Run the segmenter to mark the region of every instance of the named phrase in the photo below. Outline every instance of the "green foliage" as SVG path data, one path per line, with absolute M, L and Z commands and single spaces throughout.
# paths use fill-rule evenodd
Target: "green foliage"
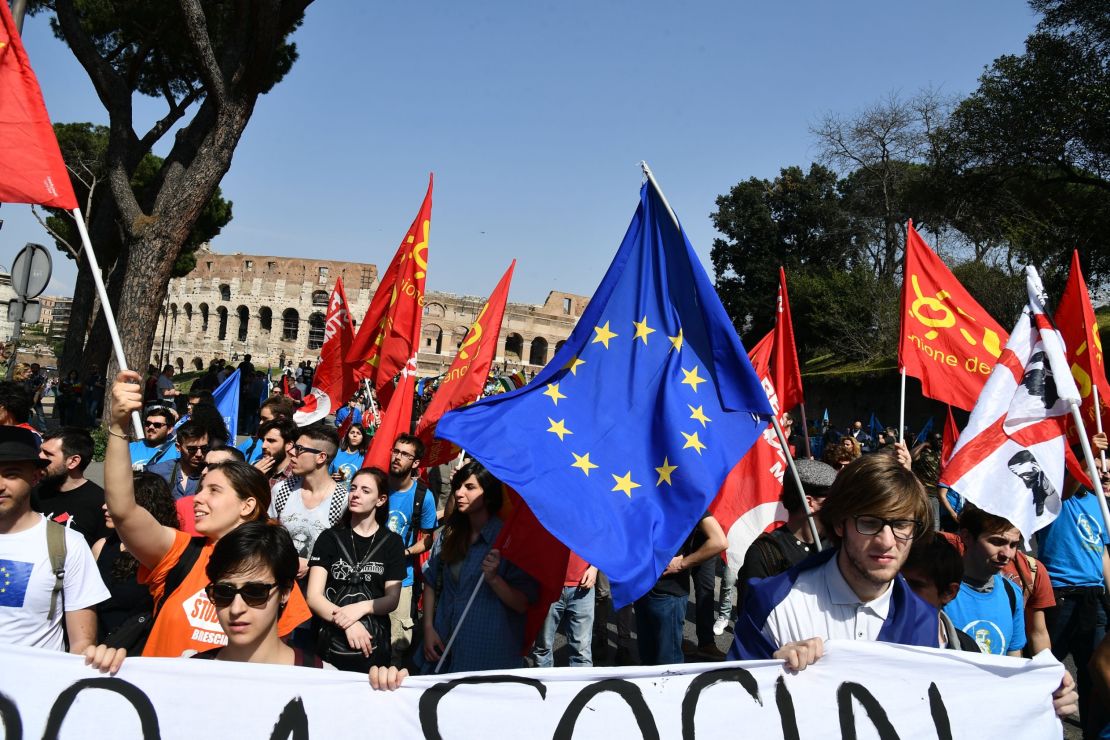
M 94 445 L 93 460 L 97 462 L 104 462 L 108 438 L 107 427 L 102 425 L 94 427 L 90 431 Z
M 977 302 L 1008 332 L 1013 327 L 1027 302 L 1026 283 L 1023 271 L 1012 272 L 997 266 L 992 266 L 980 261 L 968 261 L 950 266 L 955 276 Z

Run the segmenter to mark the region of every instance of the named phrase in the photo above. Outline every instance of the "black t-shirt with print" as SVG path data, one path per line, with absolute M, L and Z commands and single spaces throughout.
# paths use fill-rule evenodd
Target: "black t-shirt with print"
M 105 520 L 103 506 L 105 501 L 103 489 L 94 482 L 87 480 L 84 484 L 67 492 L 62 492 L 56 488 L 47 489 L 41 485 L 34 490 L 32 497 L 32 509 L 55 521 L 80 532 L 90 546 L 109 533 Z
M 349 527 L 340 526 L 323 531 L 316 541 L 309 559 L 309 566 L 323 567 L 328 572 L 323 596 L 338 606 L 383 597 L 386 582 L 403 581 L 406 574 L 406 566 L 403 543 L 399 535 L 382 526 L 370 537 L 359 536 Z M 372 615 L 385 626 L 388 634 L 388 614 Z M 372 549 L 374 554 L 367 558 Z M 360 572 L 356 575 L 356 565 Z

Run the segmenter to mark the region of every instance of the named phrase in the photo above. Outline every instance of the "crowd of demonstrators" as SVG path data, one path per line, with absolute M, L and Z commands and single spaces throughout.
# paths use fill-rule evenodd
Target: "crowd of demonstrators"
M 32 508 L 48 518 L 80 533 L 90 546 L 106 534 L 103 514 L 104 492 L 99 485 L 85 477 L 84 472 L 93 459 L 94 445 L 92 437 L 87 430 L 75 427 L 65 427 L 46 434 L 40 448 L 40 455 L 48 461 L 42 480 L 32 492 Z
M 307 590 L 308 603 L 317 619 L 319 633 L 316 642 L 320 656 L 342 670 L 368 671 L 371 666 L 387 666 L 391 663 L 390 614 L 397 608 L 406 567 L 402 538 L 388 528 L 389 506 L 387 474 L 377 468 L 363 468 L 352 477 L 348 508 L 339 524 L 321 533 L 312 550 Z
M 339 448 L 330 467 L 331 476 L 338 482 L 350 483 L 354 473 L 360 469 L 369 447 L 370 440 L 361 424 L 356 421 L 349 425 L 346 433 L 340 443 Z

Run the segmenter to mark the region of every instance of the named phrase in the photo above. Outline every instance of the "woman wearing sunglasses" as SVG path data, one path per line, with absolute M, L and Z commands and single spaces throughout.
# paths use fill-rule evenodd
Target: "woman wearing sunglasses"
M 400 536 L 389 530 L 387 523 L 389 515 L 388 481 L 385 473 L 377 468 L 363 468 L 353 475 L 350 491 L 349 508 L 340 524 L 325 531 L 317 538 L 310 557 L 307 596 L 309 606 L 320 622 L 317 649 L 320 655 L 341 670 L 367 672 L 371 666 L 388 666 L 391 656 L 389 615 L 397 606 L 406 569 L 405 548 Z
M 136 503 L 128 447 L 129 415 L 141 407 L 142 395 L 138 374 L 127 370 L 119 374 L 112 388 L 112 409 L 104 471 L 106 504 L 122 543 L 140 564 L 139 581 L 147 586 L 155 602 L 155 620 L 142 655 L 149 657 L 176 657 L 188 652 L 200 652 L 227 644 L 228 637 L 205 590 L 209 580 L 204 571 L 219 540 L 246 522 L 266 521 L 271 491 L 262 473 L 242 462 L 223 462 L 208 467 L 199 483 L 193 504 L 198 538 L 159 523 L 151 514 Z M 283 637 L 311 616 L 298 588 L 293 587 L 276 627 Z
M 290 536 L 283 527 L 265 522 L 248 522 L 231 531 L 214 546 L 205 568 L 208 583 L 204 590 L 227 637 L 227 644 L 193 654 L 192 658 L 263 664 L 332 668 L 314 655 L 283 643 L 278 633 L 280 616 L 287 607 L 295 587 L 295 579 L 299 565 L 297 552 Z M 86 649 L 86 662 L 99 670 L 116 673 L 125 658 L 125 652 L 102 645 Z

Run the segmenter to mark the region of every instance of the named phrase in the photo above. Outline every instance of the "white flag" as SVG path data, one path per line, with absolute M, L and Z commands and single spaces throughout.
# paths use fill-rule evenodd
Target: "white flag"
M 1052 522 L 1059 513 L 1065 466 L 1065 418 L 1073 401 L 1078 402 L 1079 393 L 1067 364 L 1063 341 L 1045 314 L 1043 286 L 1034 268 L 1026 267 L 1028 303 L 1018 321 L 971 414 L 968 425 L 960 435 L 953 456 L 942 472 L 941 481 L 983 510 L 1008 519 L 1028 540 L 1034 532 Z

